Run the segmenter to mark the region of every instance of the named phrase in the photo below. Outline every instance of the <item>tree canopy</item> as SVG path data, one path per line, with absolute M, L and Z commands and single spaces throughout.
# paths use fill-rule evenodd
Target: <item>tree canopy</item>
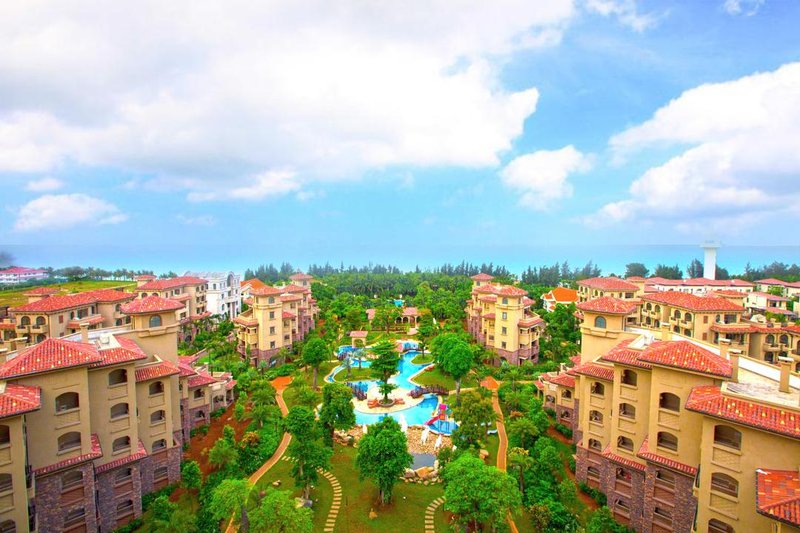
M 379 388 L 384 396 L 384 401 L 388 400 L 388 395 L 396 386 L 388 383 L 389 378 L 397 372 L 399 367 L 400 357 L 393 342 L 389 340 L 384 340 L 379 342 L 371 348 L 372 352 L 377 356 L 372 360 L 370 368 L 373 377 L 381 382 Z
M 312 513 L 311 509 L 304 507 L 297 507 L 288 492 L 269 488 L 257 507 L 250 514 L 250 527 L 252 531 L 264 533 L 311 533 L 313 530 Z
M 328 347 L 324 340 L 316 336 L 306 342 L 303 348 L 302 355 L 303 363 L 313 368 L 313 387 L 317 389 L 317 381 L 319 366 L 329 358 L 329 352 Z
M 458 423 L 458 427 L 453 431 L 452 440 L 460 448 L 479 447 L 486 434 L 487 429 L 496 418 L 491 399 L 482 395 L 477 391 L 470 391 L 464 394 L 461 404 L 453 409 L 454 417 Z
M 333 447 L 333 433 L 335 429 L 345 430 L 355 425 L 356 421 L 352 399 L 352 392 L 350 388 L 345 385 L 333 383 L 328 383 L 324 385 L 322 392 L 323 397 L 322 406 L 319 413 L 319 421 L 324 429 L 323 439 L 328 446 Z
M 386 503 L 390 501 L 393 487 L 403 473 L 413 463 L 413 458 L 408 451 L 406 435 L 402 431 L 398 423 L 392 417 L 387 417 L 378 423 L 371 425 L 367 434 L 362 437 L 358 444 L 358 454 L 356 460 L 356 465 L 360 472 L 360 479 L 369 478 L 379 487 L 381 502 Z
M 283 422 L 285 428 L 293 437 L 287 451 L 289 456 L 293 458 L 292 475 L 297 486 L 303 489 L 303 497 L 308 499 L 310 486 L 318 481 L 318 469 L 325 469 L 329 467 L 329 461 L 333 451 L 320 441 L 321 433 L 313 411 L 305 406 L 295 406 L 290 409 Z

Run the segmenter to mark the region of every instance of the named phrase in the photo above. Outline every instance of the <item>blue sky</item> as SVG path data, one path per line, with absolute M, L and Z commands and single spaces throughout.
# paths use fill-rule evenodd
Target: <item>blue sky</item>
M 343 253 L 380 262 L 391 249 L 411 247 L 418 252 L 450 250 L 454 262 L 477 248 L 491 261 L 492 251 L 521 245 L 692 244 L 711 237 L 729 244 L 798 245 L 797 232 L 777 229 L 797 226 L 800 194 L 800 78 L 799 3 L 790 1 L 720 0 L 673 2 L 621 0 L 506 1 L 468 5 L 455 12 L 448 5 L 409 4 L 396 10 L 353 3 L 295 2 L 263 9 L 234 1 L 221 13 L 213 2 L 188 2 L 186 9 L 78 2 L 54 11 L 51 1 L 0 7 L 0 171 L 3 188 L 0 244 L 86 245 L 98 251 L 113 243 L 135 248 L 142 243 L 220 249 L 242 243 L 275 262 L 318 250 L 317 261 L 338 261 Z

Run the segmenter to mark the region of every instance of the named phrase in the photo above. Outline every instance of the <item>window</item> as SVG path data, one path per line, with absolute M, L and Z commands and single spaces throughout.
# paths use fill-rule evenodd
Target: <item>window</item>
M 121 484 L 126 483 L 132 480 L 132 470 L 129 466 L 128 468 L 124 468 L 116 472 L 114 480 L 115 484 Z
M 599 328 L 605 329 L 606 327 L 606 320 L 605 318 L 601 316 L 597 316 L 594 321 L 594 327 Z
M 674 435 L 670 433 L 666 432 L 658 432 L 657 437 L 657 446 L 663 448 L 673 451 L 677 451 L 678 447 L 678 438 Z
M 152 396 L 165 393 L 164 392 L 164 387 L 163 382 L 159 381 L 150 384 L 149 389 L 149 395 Z
M 594 422 L 599 424 L 603 424 L 603 418 L 604 420 L 603 414 L 596 410 L 591 410 L 589 413 L 589 421 Z
M 275 335 L 276 331 L 276 328 L 273 326 L 272 325 L 269 329 L 269 334 L 271 335 Z
M 562 411 L 559 418 L 567 420 L 571 418 L 571 414 L 570 412 L 565 410 L 566 411 Z
M 13 520 L 5 520 L 2 522 L 0 522 L 0 533 L 17 533 L 17 526 Z
M 555 397 L 551 395 L 546 395 L 545 400 L 546 402 L 553 403 L 556 401 Z
M 276 342 L 274 341 L 270 341 L 270 349 L 272 349 L 276 348 Z
M 667 509 L 660 507 L 656 506 L 654 509 L 654 515 L 666 521 L 672 522 L 672 512 Z
M 708 523 L 708 533 L 735 533 L 734 528 L 728 524 L 716 519 L 710 519 Z
M 732 427 L 721 425 L 716 425 L 714 431 L 714 443 L 720 445 L 739 450 L 741 449 L 741 441 L 742 433 Z
M 275 302 L 275 298 L 273 297 L 269 297 L 268 299 L 268 303 L 271 304 L 273 304 Z
M 74 526 L 79 524 L 85 521 L 85 508 L 78 508 L 67 512 L 64 518 L 64 527 L 66 528 Z
M 12 490 L 13 486 L 12 478 L 11 474 L 5 473 L 0 474 L 0 493 Z
M 10 445 L 10 427 L 6 425 L 0 425 L 0 446 Z
M 168 478 L 168 471 L 167 467 L 159 467 L 155 469 L 154 470 L 154 480 L 157 481 L 163 480 Z
M 78 432 L 70 432 L 63 435 L 58 438 L 58 451 L 62 452 L 70 450 L 81 447 L 81 434 Z
M 82 485 L 83 481 L 83 472 L 79 470 L 75 470 L 66 473 L 61 477 L 62 487 L 62 491 L 66 491 Z
M 145 292 L 141 293 L 141 298 L 145 298 L 147 297 L 147 293 L 143 293 Z
M 117 369 L 110 372 L 108 376 L 108 380 L 109 386 L 119 385 L 120 384 L 127 383 L 127 371 L 124 369 Z
M 615 477 L 617 480 L 621 480 L 630 483 L 631 481 L 631 473 L 623 468 L 621 468 L 617 467 L 615 471 Z
M 150 317 L 149 322 L 149 326 L 150 328 L 159 327 L 162 325 L 162 320 L 160 316 L 158 315 L 154 315 Z
M 633 441 L 629 438 L 624 436 L 620 436 L 617 441 L 617 447 L 632 452 L 633 450 Z
M 616 507 L 621 510 L 628 513 L 630 512 L 630 508 L 628 503 L 625 500 L 619 499 L 616 502 Z
M 75 409 L 79 407 L 79 397 L 78 393 L 74 392 L 68 392 L 60 395 L 56 397 L 55 404 L 57 413 L 70 410 Z
M 116 312 L 120 312 L 121 310 L 121 304 L 116 304 L 115 306 L 115 310 Z
M 125 417 L 129 415 L 129 403 L 118 403 L 111 407 L 110 412 L 110 418 L 115 419 L 121 417 Z
M 113 441 L 112 446 L 112 452 L 119 452 L 131 448 L 131 440 L 129 436 L 124 436 L 118 438 Z
M 504 298 L 506 297 L 502 298 L 502 304 L 504 305 L 508 304 L 508 298 Z
M 63 324 L 64 322 L 64 315 L 58 315 L 58 322 L 59 324 Z
M 670 393 L 661 393 L 659 397 L 659 407 L 665 409 L 677 412 L 679 412 L 681 403 L 680 399 L 677 395 Z
M 727 474 L 721 473 L 713 473 L 711 479 L 711 488 L 717 491 L 734 497 L 738 497 L 738 488 L 739 484 L 737 480 Z
M 205 417 L 205 415 L 203 411 L 197 411 L 195 414 L 195 418 L 198 419 L 204 419 Z
M 594 381 L 596 382 L 593 382 L 590 389 L 591 393 L 592 394 L 603 397 L 604 395 L 604 386 L 602 383 L 598 382 Z
M 194 399 L 201 399 L 205 397 L 205 394 L 203 389 L 196 389 L 194 392 Z
M 687 322 L 692 320 L 692 316 L 691 313 L 687 312 L 684 315 L 684 320 L 687 321 Z
M 638 381 L 638 376 L 636 372 L 631 370 L 626 369 L 622 371 L 621 379 L 622 383 L 628 385 L 632 386 L 636 386 Z
M 160 451 L 166 449 L 167 445 L 167 443 L 165 439 L 160 439 L 153 442 L 151 448 L 153 453 L 154 452 Z
M 602 446 L 600 442 L 596 439 L 589 439 L 588 443 L 588 447 L 593 450 L 597 451 L 601 451 L 602 450 Z
M 600 476 L 600 471 L 595 467 L 588 467 L 587 470 L 587 476 L 592 477 L 599 478 Z
M 151 424 L 162 422 L 166 420 L 166 414 L 165 410 L 158 410 L 150 414 L 150 420 Z
M 502 349 L 506 349 L 507 347 L 507 345 L 505 341 L 502 341 L 501 343 L 501 347 Z
M 635 419 L 636 413 L 636 409 L 633 405 L 626 403 L 621 403 L 619 406 L 619 415 L 626 418 Z
M 657 470 L 655 475 L 656 481 L 662 484 L 667 485 L 674 488 L 675 483 L 675 479 L 674 474 L 668 471 L 664 470 Z
M 782 334 L 779 338 L 779 341 L 781 344 L 788 345 L 788 337 L 786 334 Z
M 507 312 L 502 312 L 502 320 L 507 320 Z
M 703 323 L 706 324 L 708 323 L 709 319 L 708 315 L 704 315 L 703 318 Z
M 116 508 L 116 513 L 118 518 L 126 516 L 133 513 L 133 500 L 126 500 L 119 503 Z
M 23 316 L 20 323 L 21 323 L 22 326 L 29 326 L 30 324 L 30 317 L 28 316 Z
M 507 327 L 503 326 L 501 329 L 501 333 L 502 335 L 506 335 L 507 333 Z
M 572 397 L 572 391 L 570 390 L 563 390 L 561 395 L 563 399 L 571 399 Z

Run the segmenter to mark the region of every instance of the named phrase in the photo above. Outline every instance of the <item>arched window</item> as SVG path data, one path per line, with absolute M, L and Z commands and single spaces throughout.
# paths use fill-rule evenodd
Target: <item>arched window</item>
M 600 396 L 604 396 L 604 384 L 596 381 L 592 383 L 591 388 L 591 393 Z
M 64 474 L 61 478 L 62 486 L 62 491 L 70 490 L 71 489 L 82 485 L 83 481 L 83 472 L 79 470 L 74 470 Z
M 197 388 L 199 389 L 195 389 L 194 394 L 194 399 L 199 399 L 204 398 L 205 394 L 204 390 L 201 388 Z
M 68 392 L 60 395 L 56 397 L 55 403 L 56 413 L 61 412 L 73 409 L 79 408 L 79 396 L 77 392 Z
M 786 334 L 782 334 L 779 338 L 779 341 L 781 344 L 788 345 L 788 337 Z
M 677 412 L 679 412 L 681 403 L 680 399 L 677 395 L 670 393 L 666 392 L 660 394 L 659 399 L 659 407 L 665 409 Z
M 675 309 L 673 313 L 673 318 L 678 319 L 680 319 L 681 315 L 681 312 L 677 309 Z
M 734 528 L 728 524 L 721 521 L 717 519 L 711 518 L 708 523 L 708 533 L 735 533 Z
M 113 419 L 120 417 L 124 417 L 129 415 L 129 403 L 119 403 L 112 406 L 110 410 L 110 417 Z
M 36 319 L 36 325 L 38 326 L 42 326 L 45 324 L 45 320 L 44 317 L 40 316 L 39 315 Z
M 601 451 L 602 450 L 602 446 L 599 440 L 595 439 L 589 439 L 588 442 L 588 447 L 593 450 L 597 451 Z
M 147 293 L 143 292 L 142 294 L 141 292 L 141 298 L 145 298 L 147 297 Z
M 21 322 L 20 322 L 22 326 L 29 326 L 31 322 L 29 316 L 24 316 L 21 318 Z
M 109 386 L 117 385 L 127 383 L 127 370 L 123 369 L 115 369 L 108 374 L 108 380 Z
M 160 451 L 166 449 L 167 445 L 167 443 L 165 439 L 161 439 L 154 441 L 152 444 L 152 452 L 155 452 Z
M 636 372 L 632 370 L 625 369 L 622 373 L 621 378 L 622 383 L 627 385 L 636 386 L 638 381 L 638 376 Z
M 122 484 L 131 481 L 132 477 L 132 470 L 129 466 L 128 468 L 123 468 L 119 470 L 115 473 L 115 477 L 114 480 L 115 484 Z
M 14 520 L 6 520 L 0 523 L 0 533 L 16 533 L 16 528 Z
M 774 342 L 775 338 L 773 334 L 769 334 L 766 338 L 766 342 L 769 344 L 774 344 Z
M 149 326 L 150 328 L 159 327 L 162 325 L 162 321 L 161 316 L 157 315 L 154 315 L 150 317 L 149 322 Z
M 684 320 L 686 321 L 690 321 L 692 320 L 692 316 L 691 313 L 687 312 L 684 315 Z
M 656 304 L 654 310 L 654 311 L 658 313 L 661 310 L 660 305 Z
M 572 397 L 572 391 L 567 389 L 564 389 L 561 395 L 563 399 L 571 399 Z
M 11 491 L 13 488 L 13 483 L 11 474 L 6 473 L 2 473 L 0 476 L 0 494 L 7 491 Z
M 592 422 L 599 423 L 597 424 L 602 424 L 604 418 L 602 413 L 596 410 L 591 410 L 589 413 L 589 420 Z
M 617 447 L 632 452 L 633 450 L 633 441 L 629 438 L 624 436 L 620 436 L 617 441 Z
M 735 478 L 723 473 L 713 473 L 711 479 L 711 487 L 712 489 L 734 497 L 738 497 L 738 491 L 739 483 Z
M 150 420 L 151 424 L 158 423 L 164 421 L 166 418 L 166 412 L 163 410 L 158 410 L 151 413 Z
M 619 406 L 619 415 L 626 418 L 635 419 L 636 413 L 636 407 L 628 403 L 621 403 Z
M 720 445 L 739 450 L 741 449 L 741 442 L 742 434 L 737 430 L 729 426 L 721 425 L 717 425 L 714 429 L 714 443 Z
M 0 446 L 10 445 L 10 427 L 7 425 L 0 425 Z
M 555 397 L 551 395 L 546 395 L 545 400 L 546 402 L 553 403 L 555 402 Z
M 61 435 L 58 439 L 58 451 L 61 452 L 71 450 L 76 448 L 80 448 L 81 444 L 81 434 L 78 432 L 71 432 Z
M 678 447 L 678 438 L 674 435 L 670 433 L 666 432 L 658 432 L 657 437 L 657 446 L 663 448 L 673 451 L 677 451 Z
M 606 320 L 605 318 L 601 316 L 597 316 L 594 321 L 594 327 L 599 328 L 605 329 L 606 327 Z
M 164 393 L 164 387 L 163 382 L 159 381 L 155 381 L 149 385 L 149 395 L 152 396 Z
M 112 451 L 117 452 L 125 450 L 131 448 L 131 440 L 129 436 L 124 436 L 118 438 L 113 441 L 112 446 Z
M 591 466 L 587 468 L 587 475 L 590 477 L 599 478 L 600 476 L 600 471 L 595 467 L 591 467 Z

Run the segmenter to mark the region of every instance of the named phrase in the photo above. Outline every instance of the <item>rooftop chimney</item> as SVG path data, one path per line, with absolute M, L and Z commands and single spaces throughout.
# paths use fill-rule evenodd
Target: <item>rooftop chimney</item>
M 81 323 L 80 325 L 81 335 L 81 342 L 85 343 L 89 343 L 89 336 L 88 334 L 89 324 L 85 323 Z
M 669 324 L 661 324 L 660 328 L 661 334 L 661 340 L 663 341 L 667 341 L 671 340 L 671 332 L 669 326 Z
M 738 383 L 739 362 L 739 358 L 741 354 L 741 350 L 735 349 L 730 349 L 728 352 L 731 365 L 732 369 L 731 378 L 731 382 Z
M 788 357 L 779 357 L 780 371 L 779 391 L 783 393 L 790 393 L 790 370 L 791 372 L 792 359 Z
M 729 358 L 728 354 L 731 342 L 729 339 L 724 338 L 720 338 L 718 342 L 719 342 L 719 348 L 720 356 L 724 358 Z

